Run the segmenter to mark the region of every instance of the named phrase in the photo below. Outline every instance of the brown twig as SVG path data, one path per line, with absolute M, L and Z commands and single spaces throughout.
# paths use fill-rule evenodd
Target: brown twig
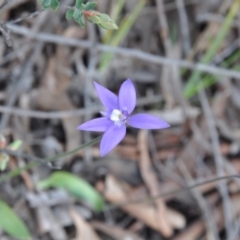
M 180 32 L 181 30 L 183 49 L 186 56 L 189 52 L 191 45 L 190 36 L 188 20 L 187 14 L 184 5 L 184 1 L 182 0 L 176 0 L 176 3 L 179 16 L 180 24 Z
M 83 116 L 87 114 L 92 114 L 99 113 L 102 108 L 102 106 L 101 105 L 97 105 L 95 106 L 89 107 L 76 110 L 63 111 L 53 112 L 40 111 L 32 110 L 28 110 L 15 107 L 1 106 L 0 107 L 0 112 L 12 115 L 24 117 L 29 117 L 43 119 L 47 119 L 66 118 Z M 142 106 L 154 103 L 158 103 L 162 100 L 162 96 L 152 96 L 148 97 L 139 98 L 136 106 Z
M 34 18 L 35 17 L 41 13 L 45 11 L 48 11 L 48 9 L 41 9 L 36 11 L 21 17 L 13 20 L 11 20 L 4 24 L 15 24 L 25 20 Z M 60 8 L 67 9 L 72 9 L 72 7 L 64 5 L 61 5 Z
M 208 22 L 213 22 L 221 24 L 224 22 L 225 18 L 224 16 L 220 14 L 208 13 L 204 13 L 197 15 L 197 20 L 199 23 Z M 237 20 L 233 20 L 233 22 L 231 26 L 237 28 L 239 27 L 239 24 Z
M 217 227 L 215 222 L 214 219 L 211 218 L 211 211 L 204 198 L 203 195 L 199 189 L 193 189 L 193 194 L 197 201 L 202 211 L 204 216 L 203 217 L 206 223 L 207 230 L 209 238 L 212 239 L 218 240 L 219 238 L 217 230 Z M 194 180 L 184 163 L 180 161 L 178 161 L 179 163 L 178 165 L 180 170 L 190 184 L 193 184 Z
M 160 198 L 165 198 L 189 191 L 193 189 L 209 183 L 213 183 L 214 182 L 233 179 L 235 178 L 240 179 L 240 175 L 226 175 L 228 176 L 214 177 L 212 178 L 207 180 L 198 182 L 199 181 L 197 181 L 191 185 L 185 188 L 174 190 L 176 191 L 171 191 L 159 194 L 155 196 L 150 197 L 148 196 L 137 199 L 132 200 L 130 201 L 124 202 L 120 204 L 112 206 L 107 206 L 106 208 L 111 210 L 112 209 L 120 208 L 124 206 L 139 203 L 145 203 L 152 202 L 157 199 Z
M 38 44 L 31 55 L 27 60 L 24 65 L 22 70 L 21 75 L 18 81 L 17 82 L 13 87 L 12 91 L 10 92 L 9 93 L 9 97 L 6 104 L 7 107 L 12 107 L 15 103 L 16 102 L 18 97 L 22 90 L 26 87 L 23 83 L 27 78 L 26 76 L 28 75 L 31 68 L 34 63 L 34 61 L 39 52 L 41 48 L 42 44 Z M 3 115 L 0 122 L 0 131 L 5 128 L 8 122 L 10 115 L 6 113 L 6 114 Z M 29 85 L 31 84 L 29 83 L 28 83 Z
M 224 164 L 220 150 L 219 146 L 220 146 L 219 138 L 216 127 L 214 119 L 206 94 L 204 90 L 203 90 L 199 92 L 200 101 L 203 108 L 203 110 L 207 124 L 208 129 L 212 144 L 212 150 L 216 166 L 217 173 L 218 177 L 224 174 Z M 225 221 L 225 225 L 227 233 L 227 236 L 230 237 L 231 233 L 231 229 L 228 227 L 230 222 L 231 224 L 233 220 L 231 208 L 230 199 L 227 188 L 227 186 L 226 182 L 221 182 L 223 183 L 219 183 L 219 190 L 223 199 L 223 205 Z
M 138 138 L 138 142 L 139 142 L 138 146 L 140 153 L 140 161 L 139 163 L 141 171 L 141 174 L 148 189 L 149 189 L 150 195 L 151 196 L 155 196 L 159 193 L 159 189 L 158 182 L 155 175 L 154 175 L 149 156 L 148 152 L 147 141 L 147 134 L 146 130 L 141 130 L 139 133 Z M 173 234 L 173 229 L 172 229 L 167 217 L 167 211 L 165 203 L 162 199 L 158 199 L 155 203 L 156 205 L 156 209 L 158 212 L 156 221 L 158 222 L 159 230 L 164 236 L 169 237 Z
M 8 47 L 12 47 L 12 42 L 10 38 L 10 36 L 8 30 L 4 25 L 4 24 L 0 22 L 0 32 L 1 32 L 5 42 Z
M 205 64 L 197 63 L 196 64 L 188 61 L 172 59 L 143 52 L 143 51 L 131 49 L 120 47 L 114 47 L 102 44 L 97 44 L 96 47 L 97 50 L 103 52 L 109 52 L 121 55 L 126 57 L 139 59 L 145 61 L 161 65 L 173 65 L 177 67 L 181 67 L 193 70 L 197 70 L 219 76 L 233 77 L 234 78 L 240 79 L 240 73 L 237 71 L 230 70 L 218 67 L 206 65 Z M 91 42 L 84 40 L 80 40 L 71 38 L 63 37 L 58 35 L 47 33 L 40 33 L 32 32 L 31 29 L 25 27 L 12 24 L 5 25 L 13 32 L 36 40 L 46 42 L 65 45 L 69 46 L 82 47 L 80 48 L 90 49 L 92 46 Z
M 92 46 L 93 47 L 89 49 L 89 64 L 84 84 L 85 88 L 84 95 L 84 103 L 86 108 L 88 108 L 93 105 L 92 104 L 91 95 L 90 93 L 92 88 L 93 75 L 97 66 L 97 50 L 95 47 L 97 41 L 96 36 L 94 25 L 93 25 L 89 23 L 87 24 L 88 30 L 88 34 L 89 40 Z M 92 156 L 91 151 L 88 147 L 84 152 L 86 162 L 91 163 L 92 161 Z M 91 136 L 89 132 L 84 132 L 85 137 L 85 141 L 88 142 L 91 140 Z M 84 117 L 85 117 L 85 121 L 87 121 L 91 119 L 91 114 L 86 113 Z

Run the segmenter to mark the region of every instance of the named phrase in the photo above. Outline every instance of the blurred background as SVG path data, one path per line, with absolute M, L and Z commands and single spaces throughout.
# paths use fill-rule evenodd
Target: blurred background
M 236 178 L 209 183 L 191 190 L 150 201 L 145 198 L 181 189 L 198 182 L 220 176 L 239 174 L 240 168 L 240 0 L 98 0 L 96 10 L 109 15 L 118 24 L 119 30 L 107 30 L 88 22 L 83 29 L 75 21 L 65 19 L 66 6 L 74 6 L 74 1 L 62 0 L 60 8 L 56 11 L 41 9 L 41 4 L 34 0 L 0 0 L 0 7 L 0 153 L 1 170 L 0 175 L 0 240 L 20 239 L 53 240 L 100 240 L 236 240 L 240 239 L 240 180 Z M 83 132 L 75 129 L 83 122 L 99 116 L 103 109 L 93 85 L 94 80 L 117 94 L 121 83 L 129 77 L 134 83 L 138 96 L 136 111 L 150 113 L 167 121 L 172 127 L 162 130 L 146 131 L 129 128 L 123 141 L 105 157 L 100 158 L 99 143 L 64 157 L 57 157 L 52 164 L 43 164 L 46 158 L 75 149 L 97 137 L 98 133 Z M 18 167 L 27 167 L 25 171 L 18 171 Z M 39 165 L 29 167 L 29 163 Z

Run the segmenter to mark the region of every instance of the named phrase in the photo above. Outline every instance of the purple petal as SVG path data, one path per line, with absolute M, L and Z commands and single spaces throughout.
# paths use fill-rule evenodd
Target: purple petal
M 136 128 L 145 129 L 157 129 L 168 128 L 170 125 L 166 122 L 161 119 L 151 115 L 147 114 L 135 114 L 137 115 L 130 116 L 127 123 L 131 126 Z
M 117 96 L 106 88 L 96 82 L 94 82 L 95 87 L 97 91 L 99 97 L 102 103 L 107 110 L 119 109 L 118 108 L 118 100 Z
M 79 128 L 76 129 L 80 130 L 91 131 L 101 132 L 105 132 L 108 128 L 112 126 L 113 122 L 110 120 L 104 117 L 100 118 L 97 118 L 84 123 L 77 127 Z
M 105 155 L 115 147 L 124 137 L 126 133 L 126 128 L 125 124 L 119 127 L 118 125 L 114 124 L 105 132 L 103 136 L 100 144 L 100 148 L 101 156 L 103 156 Z
M 134 109 L 136 105 L 136 93 L 135 88 L 131 80 L 129 79 L 122 84 L 119 92 L 119 96 L 118 100 L 119 102 L 119 106 L 121 110 L 127 110 L 128 114 L 130 114 Z

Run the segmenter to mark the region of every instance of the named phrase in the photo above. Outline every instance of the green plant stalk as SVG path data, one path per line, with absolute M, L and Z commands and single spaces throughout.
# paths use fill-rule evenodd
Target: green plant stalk
M 47 162 L 45 163 L 56 161 L 57 159 L 71 155 L 85 148 L 93 145 L 99 142 L 101 138 L 101 136 L 95 138 L 91 141 L 82 145 L 77 148 L 73 150 L 56 155 L 52 157 L 44 158 L 43 161 Z M 42 162 L 32 162 L 30 163 L 25 165 L 25 166 L 12 171 L 0 177 L 0 183 L 17 176 L 21 174 L 23 171 L 31 169 L 42 164 Z
M 198 92 L 199 91 L 206 88 L 211 86 L 217 82 L 218 82 L 219 79 L 215 78 L 217 77 L 211 76 L 207 76 L 203 78 L 202 81 L 197 83 L 194 87 L 194 88 L 191 89 L 191 92 L 189 92 L 188 98 L 190 98 L 197 94 Z M 240 71 L 240 66 L 238 66 L 240 65 L 236 66 L 230 69 L 235 70 L 236 70 Z
M 221 67 L 225 67 L 226 68 L 233 64 L 234 63 L 238 60 L 239 60 L 240 56 L 240 50 L 238 50 L 234 53 L 227 59 L 222 63 L 220 65 Z
M 191 92 L 189 92 L 187 98 L 190 98 L 194 96 L 198 91 L 206 88 L 211 86 L 217 82 L 218 82 L 219 78 L 214 77 L 216 76 L 206 75 L 196 84 L 191 88 Z M 228 68 L 235 62 L 239 59 L 240 55 L 240 50 L 238 50 L 227 59 L 219 65 L 222 67 Z M 239 64 L 238 64 L 231 68 L 233 70 L 240 70 L 240 68 Z
M 136 6 L 133 12 L 129 15 L 124 18 L 121 23 L 119 27 L 119 29 L 113 37 L 111 41 L 108 43 L 112 46 L 118 46 L 121 42 L 124 39 L 131 28 L 133 24 L 137 18 L 139 14 L 143 8 L 146 2 L 145 0 L 140 0 Z M 112 59 L 113 55 L 114 54 L 109 53 L 105 53 L 101 56 L 101 60 L 99 69 L 101 72 L 105 72 L 109 65 Z
M 116 4 L 113 4 L 113 5 L 110 16 L 112 20 L 116 23 L 118 22 L 120 14 L 124 6 L 125 2 L 125 0 L 118 0 Z M 104 35 L 103 40 L 104 43 L 107 44 L 109 43 L 111 39 L 113 34 L 116 31 L 111 30 L 107 30 Z
M 201 61 L 201 63 L 206 64 L 210 63 L 214 55 L 219 48 L 228 32 L 235 17 L 238 11 L 240 4 L 240 0 L 235 0 L 230 9 L 226 17 L 218 34 L 210 47 L 203 57 Z M 196 70 L 198 71 L 194 71 L 187 83 L 184 89 L 184 95 L 187 99 L 192 91 L 192 87 L 193 89 L 201 76 L 201 71 Z

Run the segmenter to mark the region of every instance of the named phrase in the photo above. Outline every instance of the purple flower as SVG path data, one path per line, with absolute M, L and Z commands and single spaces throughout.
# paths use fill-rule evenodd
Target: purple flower
M 121 85 L 118 97 L 113 93 L 104 87 L 99 84 L 95 82 L 94 83 L 96 89 L 99 97 L 106 110 L 100 112 L 103 117 L 94 119 L 80 125 L 77 129 L 80 130 L 100 132 L 105 132 L 101 140 L 100 147 L 101 156 L 105 155 L 110 151 L 123 139 L 126 134 L 126 124 L 136 128 L 145 129 L 160 129 L 169 127 L 170 125 L 166 122 L 158 118 L 151 115 L 142 113 L 140 114 L 130 115 L 134 109 L 136 105 L 136 93 L 135 88 L 131 80 L 128 79 Z

